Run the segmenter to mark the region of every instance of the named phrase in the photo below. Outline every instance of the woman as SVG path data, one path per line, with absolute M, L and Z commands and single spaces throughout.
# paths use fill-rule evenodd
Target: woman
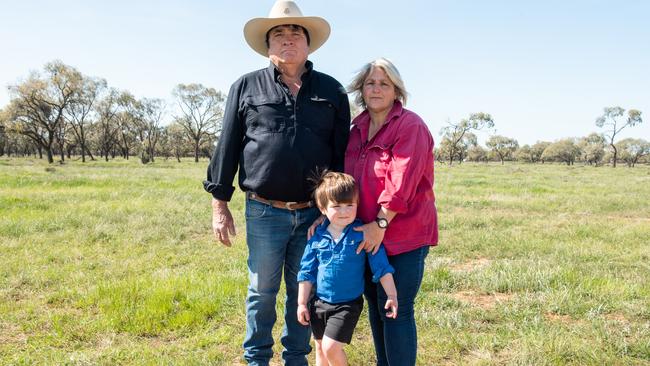
M 386 303 L 386 295 L 381 287 L 372 282 L 367 276 L 365 287 L 365 295 L 369 305 L 369 318 L 379 365 L 415 365 L 417 350 L 417 337 L 414 313 L 414 302 L 422 280 L 425 261 L 430 246 L 436 245 L 438 238 L 437 217 L 433 187 L 433 139 L 426 125 L 419 116 L 403 107 L 406 103 L 407 95 L 401 76 L 395 66 L 388 59 L 380 58 L 364 66 L 347 90 L 356 94 L 356 103 L 366 109 L 352 121 L 352 127 L 345 157 L 345 172 L 352 175 L 361 187 L 358 216 L 365 224 L 358 229 L 364 231 L 364 241 L 357 250 L 377 251 L 380 243 L 384 243 L 391 264 L 395 269 L 394 277 L 396 282 L 399 308 L 396 320 L 387 317 L 382 305 Z

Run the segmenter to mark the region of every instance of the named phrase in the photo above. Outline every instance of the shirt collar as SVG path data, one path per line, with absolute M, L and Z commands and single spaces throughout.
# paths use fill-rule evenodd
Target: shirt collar
M 332 240 L 331 234 L 327 230 L 328 225 L 329 227 L 330 221 L 326 218 L 316 229 L 314 235 L 322 238 L 326 237 Z M 348 225 L 343 231 L 341 238 L 345 237 L 346 234 L 354 227 L 363 225 L 362 221 L 357 218 L 354 222 Z
M 352 126 L 355 126 L 360 129 L 367 131 L 370 123 L 370 117 L 369 113 L 366 109 L 358 116 L 352 121 Z M 395 100 L 395 101 L 391 109 L 386 118 L 386 124 L 390 123 L 393 119 L 398 117 L 402 115 L 404 109 L 403 108 L 402 104 L 399 100 Z
M 280 82 L 280 79 L 281 73 L 277 68 L 272 62 L 269 62 L 269 65 L 267 69 L 269 73 L 273 78 L 274 81 L 279 82 Z M 306 78 L 310 76 L 313 70 L 313 64 L 311 61 L 307 60 L 305 64 L 306 71 L 302 74 L 301 79 L 301 80 L 305 80 Z

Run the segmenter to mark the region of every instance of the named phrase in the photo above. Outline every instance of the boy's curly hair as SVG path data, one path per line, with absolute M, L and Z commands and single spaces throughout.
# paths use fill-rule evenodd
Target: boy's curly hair
M 358 188 L 354 179 L 351 175 L 343 173 L 324 170 L 317 173 L 309 179 L 315 186 L 313 196 L 317 206 L 321 209 L 326 209 L 328 202 L 343 203 L 358 202 Z

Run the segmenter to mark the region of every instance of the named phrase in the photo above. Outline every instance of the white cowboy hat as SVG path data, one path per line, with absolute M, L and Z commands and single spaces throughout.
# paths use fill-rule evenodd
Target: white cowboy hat
M 268 57 L 268 48 L 266 44 L 266 34 L 272 28 L 279 25 L 290 24 L 295 24 L 303 27 L 308 31 L 310 40 L 309 53 L 314 52 L 325 43 L 329 36 L 330 32 L 330 25 L 325 19 L 318 17 L 311 17 L 303 16 L 295 1 L 286 1 L 278 0 L 272 8 L 267 18 L 254 18 L 248 21 L 244 27 L 244 36 L 247 42 L 252 49 L 265 57 Z

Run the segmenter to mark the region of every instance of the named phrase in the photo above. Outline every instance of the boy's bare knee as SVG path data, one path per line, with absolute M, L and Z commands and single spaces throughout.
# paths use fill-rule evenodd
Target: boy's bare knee
M 327 337 L 323 337 L 322 344 L 321 343 L 322 351 L 327 355 L 335 355 L 339 353 L 343 348 L 343 343 L 341 343 L 337 341 Z

